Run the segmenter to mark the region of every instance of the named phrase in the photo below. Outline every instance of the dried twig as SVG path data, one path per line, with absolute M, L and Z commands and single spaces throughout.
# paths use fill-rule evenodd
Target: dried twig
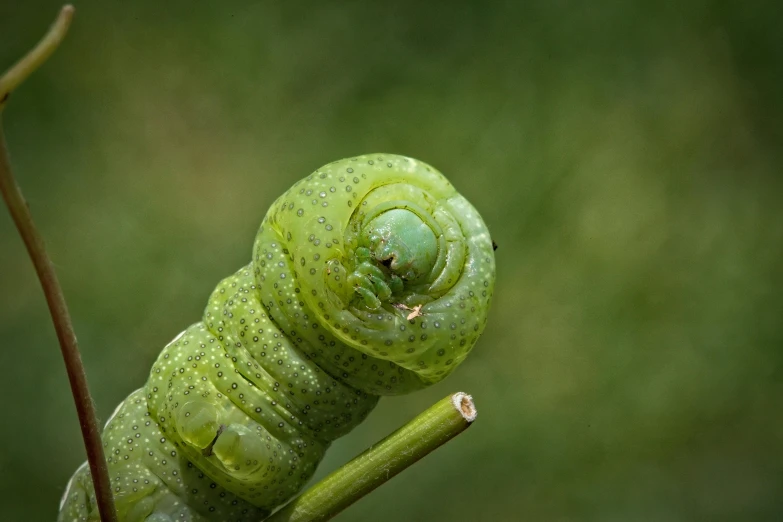
M 51 261 L 46 251 L 43 239 L 35 225 L 28 206 L 12 173 L 5 140 L 0 120 L 0 190 L 11 215 L 24 242 L 42 286 L 60 345 L 79 419 L 96 494 L 96 498 L 101 518 L 105 522 L 117 522 L 117 518 L 95 410 L 88 388 L 86 378 L 70 316 L 61 287 L 57 278 Z M 54 52 L 67 33 L 75 10 L 72 6 L 66 5 L 44 38 L 23 58 L 0 78 L 0 117 L 11 93 Z

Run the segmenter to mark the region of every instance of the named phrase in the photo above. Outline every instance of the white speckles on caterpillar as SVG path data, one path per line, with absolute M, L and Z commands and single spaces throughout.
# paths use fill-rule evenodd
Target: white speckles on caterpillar
M 208 302 L 202 321 L 189 327 L 164 348 L 152 368 L 146 386 L 128 396 L 104 428 L 103 440 L 119 516 L 125 522 L 207 521 L 258 521 L 298 492 L 311 477 L 329 445 L 363 421 L 382 395 L 405 394 L 442 380 L 467 356 L 485 326 L 495 278 L 493 243 L 479 214 L 435 168 L 407 157 L 375 153 L 330 163 L 294 185 L 271 206 L 256 237 L 251 263 L 219 283 Z M 59 521 L 99 521 L 89 469 L 82 465 L 70 481 L 61 505 Z

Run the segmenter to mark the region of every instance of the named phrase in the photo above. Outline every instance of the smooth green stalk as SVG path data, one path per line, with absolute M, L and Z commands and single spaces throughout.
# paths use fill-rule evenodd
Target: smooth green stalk
M 346 508 L 466 429 L 475 420 L 477 412 L 471 396 L 459 392 L 440 401 L 408 423 L 325 478 L 269 518 L 266 522 L 312 522 L 329 520 Z
M 44 292 L 60 345 L 77 411 L 92 475 L 94 479 L 96 496 L 101 518 L 105 522 L 116 522 L 117 518 L 110 486 L 108 471 L 100 437 L 100 431 L 95 410 L 88 388 L 85 373 L 67 305 L 51 261 L 46 251 L 43 239 L 34 223 L 28 206 L 12 174 L 2 127 L 0 120 L 0 191 L 30 256 Z M 38 45 L 0 78 L 0 117 L 5 103 L 12 92 L 54 52 L 66 34 L 75 9 L 68 5 L 62 8 L 56 21 Z

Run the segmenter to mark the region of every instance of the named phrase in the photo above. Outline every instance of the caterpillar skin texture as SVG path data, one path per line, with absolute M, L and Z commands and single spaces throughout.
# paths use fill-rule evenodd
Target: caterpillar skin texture
M 257 234 L 250 263 L 220 282 L 210 297 L 202 321 L 190 326 L 165 347 L 152 368 L 145 387 L 132 393 L 109 419 L 102 436 L 120 520 L 130 522 L 208 521 L 258 521 L 296 494 L 310 479 L 330 444 L 362 422 L 383 395 L 406 394 L 442 380 L 466 357 L 485 326 L 495 278 L 493 243 L 479 214 L 435 168 L 410 158 L 387 154 L 371 154 L 330 163 L 294 185 L 271 206 Z M 58 521 L 99 521 L 89 470 L 85 463 L 73 476 L 63 497 Z

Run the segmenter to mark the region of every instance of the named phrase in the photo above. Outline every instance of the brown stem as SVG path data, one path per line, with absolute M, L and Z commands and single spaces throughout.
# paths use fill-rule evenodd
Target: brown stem
M 23 240 L 41 283 L 59 341 L 78 415 L 94 485 L 99 512 L 103 522 L 117 522 L 117 518 L 95 410 L 88 388 L 86 378 L 70 316 L 63 293 L 41 236 L 34 223 L 28 206 L 12 174 L 3 129 L 0 121 L 0 190 L 17 228 Z M 57 47 L 67 31 L 73 12 L 73 6 L 65 6 L 50 30 L 40 43 L 19 62 L 0 78 L 0 111 L 11 92 L 36 69 L 40 66 Z

